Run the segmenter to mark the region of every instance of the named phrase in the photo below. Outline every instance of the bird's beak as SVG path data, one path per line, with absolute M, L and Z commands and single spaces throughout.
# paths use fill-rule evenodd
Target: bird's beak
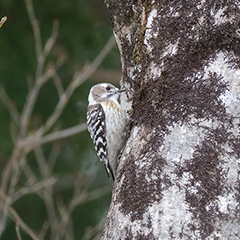
M 127 90 L 121 89 L 116 92 L 120 93 L 125 92 Z

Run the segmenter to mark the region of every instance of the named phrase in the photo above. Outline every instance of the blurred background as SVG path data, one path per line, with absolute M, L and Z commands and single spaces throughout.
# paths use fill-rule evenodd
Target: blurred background
M 111 82 L 117 86 L 120 79 L 120 55 L 112 37 L 112 31 L 108 21 L 103 0 L 71 0 L 67 1 L 45 0 L 38 1 L 22 0 L 0 0 L 0 18 L 7 15 L 7 20 L 0 30 L 0 175 L 0 239 L 8 240 L 21 239 L 85 239 L 99 239 L 103 226 L 105 217 L 110 204 L 112 183 L 107 177 L 104 168 L 97 159 L 93 146 L 86 128 L 87 97 L 91 86 L 99 82 Z

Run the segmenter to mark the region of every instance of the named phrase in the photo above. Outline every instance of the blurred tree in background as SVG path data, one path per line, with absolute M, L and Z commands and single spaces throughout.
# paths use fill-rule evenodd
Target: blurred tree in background
M 1 175 L 0 192 L 0 239 L 98 239 L 102 228 L 102 219 L 105 215 L 110 202 L 111 183 L 107 178 L 105 173 L 96 156 L 85 125 L 86 117 L 88 91 L 92 85 L 99 81 L 116 82 L 120 79 L 120 64 L 119 53 L 114 43 L 112 32 L 106 17 L 104 4 L 102 0 L 81 0 L 59 1 L 54 0 L 32 1 L 28 0 L 24 1 L 2 0 L 0 4 L 1 16 L 8 16 L 7 20 L 0 30 L 0 161 L 0 171 Z

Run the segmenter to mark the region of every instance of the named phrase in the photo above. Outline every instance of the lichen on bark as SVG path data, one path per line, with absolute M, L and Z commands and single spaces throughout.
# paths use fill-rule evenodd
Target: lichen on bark
M 122 65 L 122 75 L 121 84 L 129 89 L 129 97 L 132 102 L 132 116 L 131 133 L 118 167 L 118 175 L 114 186 L 111 204 L 102 239 L 238 239 L 240 215 L 239 205 L 240 201 L 240 92 L 240 8 L 236 1 L 173 1 L 135 0 L 124 2 L 117 0 L 105 0 L 109 17 L 120 50 Z

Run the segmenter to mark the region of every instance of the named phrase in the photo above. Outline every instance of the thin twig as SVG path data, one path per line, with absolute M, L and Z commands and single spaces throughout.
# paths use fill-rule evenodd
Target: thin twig
M 58 157 L 59 157 L 61 151 L 61 147 L 57 144 L 54 144 L 48 158 L 48 165 L 50 170 L 52 170 L 54 167 Z
M 15 219 L 15 221 L 17 225 L 22 227 L 23 230 L 34 240 L 39 240 L 41 239 L 37 237 L 30 227 L 26 224 L 25 223 L 22 219 L 18 214 L 14 208 L 9 204 L 9 197 L 5 195 L 3 191 L 2 192 L 0 188 L 0 199 L 2 199 L 2 201 L 1 201 L 4 206 L 4 209 L 9 211 Z
M 14 193 L 15 189 L 15 187 L 19 181 L 21 174 L 21 169 L 24 164 L 25 166 L 26 158 L 27 157 L 23 157 L 21 158 L 20 156 L 19 161 L 15 161 L 15 164 L 13 164 L 11 174 L 10 183 L 8 189 L 8 193 L 10 196 Z
M 45 234 L 46 236 L 47 230 L 48 230 L 50 225 L 48 220 L 47 219 L 44 223 L 40 232 L 38 235 L 39 238 L 41 239 L 45 239 Z
M 8 128 L 10 128 L 9 133 L 11 134 L 9 134 L 11 138 L 14 145 L 18 144 L 17 143 L 19 131 L 18 133 L 19 130 L 19 128 L 20 127 L 16 126 L 15 122 L 11 119 L 10 123 L 10 127 Z
M 0 22 L 0 29 L 6 21 L 7 19 L 6 15 L 4 18 L 3 16 Z
M 45 188 L 44 188 L 40 195 L 43 199 L 45 203 L 47 211 L 49 222 L 50 220 L 51 232 L 51 239 L 54 239 L 59 225 L 57 216 L 54 204 L 53 192 L 52 185 L 49 185 Z M 45 157 L 41 146 L 39 146 L 34 149 L 35 156 L 37 160 L 38 165 L 43 179 L 46 179 L 50 177 L 52 173 L 51 174 L 51 170 L 48 166 L 47 161 Z
M 61 82 L 61 80 L 58 74 L 57 73 L 56 71 L 53 77 L 53 82 L 55 85 L 56 89 L 58 93 L 59 99 L 63 93 L 64 95 L 64 90 L 63 86 Z
M 31 23 L 34 35 L 36 51 L 38 59 L 41 56 L 42 52 L 42 44 L 41 35 L 40 31 L 39 24 L 35 16 L 35 14 L 32 3 L 32 0 L 25 0 L 26 5 L 28 14 L 29 15 L 30 23 Z
M 19 225 L 17 222 L 15 227 L 18 240 L 22 240 L 21 233 L 20 232 Z
M 34 154 L 36 158 L 38 164 L 38 168 L 39 168 L 42 178 L 45 179 L 49 178 L 50 174 L 51 175 L 49 171 L 48 164 L 47 166 L 47 161 L 45 157 L 41 146 L 38 146 L 34 148 Z
M 87 71 L 78 73 L 75 78 L 73 82 L 73 86 L 77 87 L 78 86 L 84 81 L 90 77 L 96 70 L 105 58 L 115 45 L 116 44 L 114 36 L 112 35 L 99 54 L 91 64 L 88 68 Z
M 51 133 L 41 138 L 41 142 L 39 143 L 43 144 L 58 140 L 69 137 L 73 135 L 77 134 L 86 130 L 87 128 L 87 127 L 86 123 L 83 123 L 76 126 L 63 130 Z
M 106 187 L 104 187 L 94 190 L 91 192 L 90 193 L 88 192 L 84 194 L 82 194 L 72 199 L 70 206 L 70 209 L 74 209 L 77 205 L 82 204 L 86 202 L 92 201 L 100 198 L 110 193 L 111 192 L 111 188 L 108 186 Z
M 105 218 L 106 217 L 102 218 L 100 222 L 98 224 L 91 228 L 86 231 L 84 235 L 81 239 L 82 240 L 89 240 L 93 239 L 93 237 L 97 235 L 100 231 L 102 231 L 104 224 Z
M 39 239 L 28 225 L 26 224 L 25 223 L 15 210 L 15 209 L 10 206 L 7 206 L 8 209 L 11 214 L 12 214 L 16 221 L 29 236 L 34 240 L 39 240 Z
M 71 226 L 71 217 L 73 212 L 77 205 L 87 201 L 93 200 L 106 194 L 111 190 L 107 188 L 98 189 L 89 193 L 88 188 L 94 178 L 89 179 L 88 183 L 84 186 L 84 177 L 80 181 L 82 182 L 75 185 L 73 197 L 65 207 L 59 207 L 57 212 L 53 191 L 53 186 L 56 181 L 52 176 L 52 169 L 59 152 L 53 152 L 51 163 L 45 159 L 41 145 L 74 135 L 83 131 L 86 129 L 86 124 L 80 124 L 70 128 L 50 133 L 48 132 L 56 123 L 64 110 L 66 105 L 77 88 L 87 79 L 93 74 L 115 44 L 115 40 L 112 36 L 105 46 L 92 63 L 85 66 L 82 71 L 75 74 L 65 91 L 56 70 L 62 65 L 64 58 L 60 57 L 56 63 L 52 65 L 47 64 L 46 59 L 53 47 L 56 41 L 58 33 L 58 22 L 54 21 L 51 35 L 43 47 L 42 42 L 40 28 L 33 9 L 32 0 L 25 0 L 28 14 L 33 31 L 37 58 L 37 62 L 35 78 L 33 85 L 30 90 L 21 114 L 17 110 L 15 106 L 4 90 L 0 89 L 0 97 L 9 111 L 14 122 L 19 131 L 11 156 L 2 172 L 2 179 L 0 191 L 1 214 L 0 237 L 5 229 L 8 217 L 14 218 L 16 226 L 16 232 L 18 240 L 22 239 L 21 234 L 23 229 L 33 240 L 43 239 L 47 230 L 51 231 L 51 237 L 55 240 L 55 235 L 73 238 Z M 23 221 L 11 204 L 29 193 L 34 193 L 40 195 L 43 199 L 46 207 L 49 220 L 46 222 L 46 227 L 43 226 L 38 238 L 30 227 Z M 53 79 L 56 88 L 59 96 L 59 101 L 44 125 L 35 132 L 30 132 L 29 127 L 30 119 L 39 96 L 39 93 L 43 86 L 49 79 Z M 33 150 L 33 148 L 40 172 L 41 181 L 36 176 L 26 161 L 28 153 Z M 19 191 L 16 191 L 19 181 L 26 176 L 26 182 L 25 186 L 19 185 Z
M 49 54 L 53 47 L 56 41 L 58 35 L 59 23 L 59 22 L 56 18 L 53 23 L 53 27 L 52 32 L 50 38 L 49 37 L 44 47 L 43 54 L 44 57 L 46 58 Z
M 52 188 L 47 188 L 49 189 L 44 189 L 40 196 L 43 198 L 47 212 L 48 217 L 49 221 L 49 224 L 51 232 L 51 239 L 55 239 L 56 232 L 58 231 L 59 224 L 59 220 L 57 216 L 58 215 L 56 212 L 54 201 L 54 198 Z
M 17 110 L 16 106 L 8 95 L 4 88 L 0 86 L 0 97 L 3 103 L 9 112 L 13 120 L 18 127 L 19 125 L 19 119 L 20 119 L 18 110 Z
M 58 21 L 54 21 L 53 26 L 52 34 L 48 40 L 47 41 L 44 47 L 44 50 L 42 50 L 42 45 L 41 34 L 38 20 L 36 18 L 32 3 L 32 0 L 25 0 L 26 2 L 27 11 L 29 16 L 30 22 L 31 23 L 34 35 L 36 49 L 37 57 L 37 67 L 35 79 L 35 84 L 31 91 L 30 92 L 25 105 L 23 111 L 21 118 L 21 136 L 25 136 L 26 134 L 28 124 L 30 115 L 32 114 L 33 108 L 35 105 L 39 92 L 42 86 L 47 80 L 53 76 L 54 71 L 50 70 L 46 71 L 45 76 L 42 76 L 43 74 L 44 63 L 46 58 L 53 46 L 56 40 L 58 32 Z
M 71 218 L 70 218 L 68 222 L 68 223 L 65 234 L 65 239 L 72 240 L 74 240 L 74 235 L 73 222 Z
M 12 171 L 12 168 L 17 158 L 18 159 L 24 157 L 21 152 L 20 148 L 17 145 L 14 149 L 12 154 L 10 158 L 7 163 L 7 164 L 3 170 L 1 178 L 1 191 L 5 194 L 9 183 L 9 179 L 11 175 Z
M 41 127 L 38 131 L 41 135 L 47 132 L 56 122 L 62 113 L 66 105 L 73 93 L 79 85 L 89 78 L 91 75 L 98 67 L 113 47 L 115 44 L 115 40 L 113 36 L 112 36 L 96 58 L 95 59 L 92 64 L 88 65 L 79 73 L 77 73 L 73 80 L 64 93 L 65 94 L 62 94 L 56 107 L 52 114 L 48 119 L 44 126 Z
M 50 66 L 45 73 L 41 77 L 39 76 L 34 86 L 29 93 L 27 100 L 22 112 L 21 119 L 21 135 L 23 138 L 26 134 L 27 129 L 29 121 L 29 119 L 32 113 L 34 107 L 40 90 L 44 83 L 52 77 L 54 73 L 53 69 Z
M 37 178 L 37 177 L 31 168 L 28 162 L 27 161 L 22 169 L 22 173 L 23 172 L 27 180 L 27 182 L 25 182 L 29 185 L 32 185 L 36 183 L 38 179 Z
M 35 47 L 37 58 L 37 67 L 35 79 L 36 85 L 38 81 L 38 78 L 42 75 L 44 64 L 44 57 L 43 52 L 41 35 L 39 23 L 37 19 L 36 18 L 32 2 L 32 0 L 25 0 L 28 14 L 33 31 L 35 42 Z
M 56 183 L 57 179 L 54 177 L 50 177 L 52 178 L 46 179 L 44 180 L 39 182 L 34 185 L 25 187 L 23 187 L 11 197 L 11 201 L 10 203 L 12 204 L 25 195 L 32 193 L 35 193 L 42 189 L 47 188 L 50 186 L 52 186 Z
M 67 228 L 68 222 L 72 213 L 76 207 L 77 206 L 80 204 L 97 199 L 107 194 L 111 191 L 109 187 L 105 187 L 92 191 L 91 193 L 85 192 L 86 191 L 80 193 L 79 195 L 75 196 L 71 199 L 70 203 L 67 208 L 64 208 L 62 204 L 60 205 L 60 209 L 62 213 L 62 221 L 56 239 L 61 239 L 64 233 L 66 228 Z

